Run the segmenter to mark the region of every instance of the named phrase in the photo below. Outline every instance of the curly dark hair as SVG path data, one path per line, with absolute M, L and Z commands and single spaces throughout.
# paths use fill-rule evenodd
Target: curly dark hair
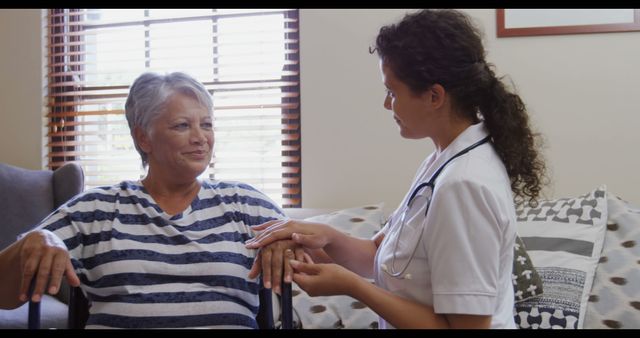
M 482 43 L 481 34 L 467 15 L 455 10 L 423 10 L 408 14 L 398 23 L 382 27 L 376 39 L 375 47 L 370 53 L 376 53 L 415 94 L 423 93 L 434 84 L 441 84 L 449 94 L 455 111 L 476 123 L 483 119 L 491 135 L 494 148 L 506 167 L 516 204 L 527 202 L 531 205 L 537 205 L 542 186 L 546 179 L 546 166 L 537 149 L 540 145 L 540 135 L 532 132 L 525 105 L 518 95 L 508 90 L 501 78 L 497 78 L 491 65 L 485 61 L 486 53 Z

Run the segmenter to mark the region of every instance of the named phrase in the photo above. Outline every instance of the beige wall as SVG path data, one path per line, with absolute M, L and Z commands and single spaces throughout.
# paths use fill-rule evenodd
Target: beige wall
M 601 184 L 606 184 L 612 192 L 640 206 L 640 113 L 640 32 L 511 38 L 495 38 L 495 10 L 481 9 L 467 11 L 484 27 L 489 60 L 497 65 L 498 74 L 509 74 L 528 106 L 535 126 L 545 135 L 547 146 L 545 152 L 554 184 L 547 193 L 551 197 L 573 196 L 585 193 Z M 429 141 L 409 141 L 401 138 L 391 117 L 382 107 L 383 91 L 376 57 L 369 54 L 368 50 L 380 26 L 400 18 L 406 11 L 398 9 L 385 10 L 363 9 L 352 10 L 302 9 L 300 15 L 301 24 L 303 207 L 338 208 L 384 201 L 389 209 L 394 207 L 406 191 L 418 165 L 433 148 Z M 32 168 L 43 167 L 41 94 L 42 89 L 41 27 L 39 10 L 3 10 L 0 15 L 0 72 L 3 82 L 0 98 L 0 161 Z
M 640 62 L 640 32 L 509 38 L 496 38 L 495 9 L 476 9 L 466 11 L 484 28 L 489 61 L 494 62 L 500 75 L 509 74 L 529 108 L 533 123 L 546 139 L 545 153 L 553 183 L 546 193 L 550 197 L 577 196 L 606 183 L 611 192 L 640 206 Z M 301 10 L 302 123 L 303 151 L 303 206 L 308 207 L 343 207 L 385 201 L 387 208 L 394 208 L 405 193 L 419 163 L 433 148 L 430 142 L 401 140 L 392 118 L 382 107 L 383 89 L 378 71 L 377 58 L 368 54 L 367 49 L 374 39 L 380 25 L 392 22 L 404 14 L 406 10 L 353 10 Z
M 42 169 L 44 164 L 43 135 L 43 65 L 41 19 L 41 11 L 37 9 L 0 9 L 0 77 L 2 81 L 0 93 L 0 162 L 7 163 L 31 169 Z

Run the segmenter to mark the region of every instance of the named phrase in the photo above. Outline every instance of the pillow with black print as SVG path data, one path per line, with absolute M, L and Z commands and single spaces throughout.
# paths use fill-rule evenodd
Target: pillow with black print
M 523 206 L 517 207 L 517 231 L 534 265 L 542 280 L 544 292 L 541 296 L 528 299 L 515 304 L 514 317 L 517 326 L 521 328 L 538 329 L 558 328 L 583 329 L 589 295 L 598 263 L 602 252 L 608 212 L 606 187 L 602 186 L 586 194 L 576 197 L 541 201 L 536 207 Z
M 519 236 L 516 236 L 513 265 L 512 278 L 514 289 L 514 298 L 515 303 L 521 302 L 539 296 L 543 293 L 543 283 L 530 257 L 522 240 Z

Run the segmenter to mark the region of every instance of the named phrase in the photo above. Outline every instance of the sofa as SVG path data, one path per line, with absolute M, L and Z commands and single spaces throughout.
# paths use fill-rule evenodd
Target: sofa
M 517 208 L 517 228 L 522 247 L 514 257 L 514 284 L 517 269 L 531 279 L 538 278 L 522 290 L 535 289 L 537 282 L 542 293 L 535 292 L 525 297 L 515 297 L 514 318 L 519 329 L 639 329 L 640 323 L 640 208 L 611 192 L 603 185 L 583 195 L 577 196 L 542 200 L 535 208 L 524 206 Z M 311 297 L 294 284 L 293 291 L 294 322 L 297 329 L 377 329 L 377 315 L 363 304 L 348 296 Z M 383 202 L 369 205 L 343 209 L 285 209 L 289 217 L 327 223 L 344 232 L 357 237 L 369 238 L 378 231 L 387 219 Z M 522 269 L 515 268 L 524 261 L 525 255 L 530 267 Z

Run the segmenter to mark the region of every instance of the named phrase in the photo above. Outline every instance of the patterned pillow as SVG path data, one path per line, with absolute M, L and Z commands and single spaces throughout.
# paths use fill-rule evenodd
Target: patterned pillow
M 522 239 L 543 282 L 544 295 L 516 303 L 514 313 L 516 324 L 521 328 L 582 328 L 589 296 L 597 264 L 601 254 L 604 238 L 607 215 L 606 188 L 603 186 L 587 194 L 574 198 L 565 198 L 541 202 L 536 208 L 526 207 L 518 207 L 518 233 Z
M 325 296 L 311 297 L 294 283 L 292 289 L 295 327 L 306 329 L 332 329 L 336 328 L 359 329 L 378 328 L 378 315 L 362 303 L 348 296 Z M 328 224 L 355 237 L 370 238 L 381 229 L 383 222 L 383 203 L 378 204 L 346 209 L 327 214 L 307 218 L 304 220 Z
M 631 206 L 628 202 L 621 200 L 610 193 L 607 202 L 609 216 L 602 255 L 599 261 L 585 317 L 584 328 L 591 329 L 621 328 L 626 329 L 640 329 L 640 245 L 640 208 Z
M 516 238 L 514 249 L 514 259 L 513 264 L 512 277 L 514 288 L 514 298 L 515 303 L 521 302 L 539 296 L 543 293 L 543 286 L 542 281 L 529 255 L 526 250 L 526 247 L 522 240 L 518 235 Z

